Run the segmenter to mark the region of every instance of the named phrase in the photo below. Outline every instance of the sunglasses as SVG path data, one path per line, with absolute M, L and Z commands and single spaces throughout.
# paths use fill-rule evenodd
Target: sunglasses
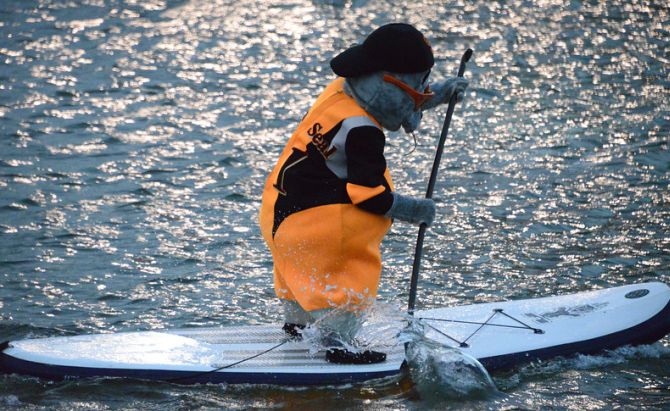
M 388 74 L 384 74 L 383 79 L 386 82 L 392 84 L 396 86 L 408 94 L 415 104 L 414 111 L 418 111 L 422 106 L 434 96 L 434 93 L 430 89 L 429 85 L 427 85 L 422 93 L 417 91 L 413 88 L 407 84 L 400 80 Z

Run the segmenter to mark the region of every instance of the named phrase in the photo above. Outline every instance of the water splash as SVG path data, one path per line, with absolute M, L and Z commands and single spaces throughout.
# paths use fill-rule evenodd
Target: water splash
M 570 357 L 557 357 L 546 361 L 538 362 L 534 362 L 523 366 L 518 370 L 518 374 L 524 377 L 536 376 L 553 375 L 566 370 L 601 370 L 607 367 L 612 367 L 628 365 L 636 361 L 643 361 L 657 359 L 665 359 L 670 358 L 670 348 L 666 346 L 661 342 L 648 345 L 632 346 L 628 345 L 593 355 L 588 355 L 580 354 Z
M 401 340 L 406 341 L 406 355 L 410 374 L 415 384 L 416 389 L 423 400 L 429 403 L 451 399 L 465 400 L 470 399 L 486 398 L 498 392 L 496 386 L 486 370 L 477 359 L 456 348 L 444 345 L 426 337 L 423 326 L 416 320 L 412 320 L 410 326 L 403 332 Z
M 339 307 L 328 312 L 314 323 L 308 326 L 303 332 L 303 338 L 310 342 L 312 353 L 334 347 L 343 347 L 348 350 L 355 352 L 371 349 L 388 352 L 403 342 L 397 338 L 409 322 L 408 317 L 397 305 L 379 302 L 375 302 L 362 311 L 353 311 L 347 306 Z M 335 327 L 343 327 L 347 329 L 332 329 Z
M 406 347 L 406 357 L 410 375 L 421 398 L 428 403 L 450 399 L 468 399 L 487 398 L 497 392 L 496 386 L 486 370 L 476 359 L 456 348 L 445 345 L 427 337 L 422 323 L 417 319 L 409 315 L 396 305 L 386 303 L 376 302 L 356 315 L 356 330 L 354 339 L 341 338 L 349 333 L 349 330 L 337 335 L 322 327 L 323 323 L 333 323 L 333 317 L 351 318 L 351 311 L 344 306 L 329 312 L 323 321 L 318 321 L 303 331 L 303 337 L 311 344 L 313 353 L 335 346 L 344 347 L 351 351 L 373 350 L 387 352 L 402 345 Z

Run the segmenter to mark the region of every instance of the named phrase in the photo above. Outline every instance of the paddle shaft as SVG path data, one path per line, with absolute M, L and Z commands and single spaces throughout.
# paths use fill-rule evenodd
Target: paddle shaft
M 429 181 L 426 193 L 426 198 L 431 200 L 433 193 L 435 184 L 445 142 L 452 116 L 456 105 L 457 93 L 454 93 L 451 97 L 441 132 Z M 418 280 L 421 262 L 424 238 L 427 226 L 424 224 L 420 224 L 416 246 L 412 274 L 410 284 L 410 291 L 408 305 L 408 310 L 409 314 L 413 315 L 415 306 Z M 466 64 L 469 60 L 473 52 L 471 49 L 467 49 L 461 59 L 458 74 L 459 78 L 463 76 Z

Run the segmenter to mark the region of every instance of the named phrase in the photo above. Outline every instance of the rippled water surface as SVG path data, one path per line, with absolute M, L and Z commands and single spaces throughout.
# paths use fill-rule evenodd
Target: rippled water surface
M 465 103 L 455 113 L 436 190 L 438 220 L 428 233 L 417 305 L 429 307 L 552 295 L 651 280 L 670 282 L 670 10 L 664 1 L 493 1 L 479 2 L 397 1 L 52 0 L 4 0 L 0 4 L 0 339 L 180 327 L 253 324 L 280 320 L 271 284 L 271 260 L 255 224 L 264 180 L 291 132 L 315 97 L 332 78 L 328 60 L 381 24 L 398 20 L 413 23 L 426 33 L 437 55 L 434 79 L 454 75 L 461 53 L 470 46 L 476 53 L 466 72 L 471 84 Z M 0 406 L 30 409 L 361 408 L 423 409 L 426 405 L 406 379 L 342 387 L 287 389 L 274 387 L 182 386 L 121 380 L 54 383 L 14 376 L 0 379 Z M 493 376 L 500 395 L 439 405 L 457 408 L 664 408 L 670 403 L 670 342 L 666 339 L 649 348 L 551 362 Z M 425 116 L 414 152 L 412 138 L 402 133 L 388 134 L 387 156 L 398 191 L 419 196 L 424 192 L 444 109 Z M 384 243 L 384 270 L 380 301 L 405 305 L 416 228 L 397 222 Z

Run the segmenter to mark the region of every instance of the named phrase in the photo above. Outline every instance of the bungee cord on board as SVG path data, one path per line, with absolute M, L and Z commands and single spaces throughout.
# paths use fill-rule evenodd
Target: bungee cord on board
M 479 325 L 479 327 L 466 338 L 462 341 L 459 340 L 451 336 L 439 329 L 429 324 L 424 322 L 425 325 L 447 338 L 459 344 L 460 347 L 465 348 L 469 347 L 467 341 L 480 331 L 485 326 L 510 328 L 531 330 L 536 334 L 544 334 L 544 330 L 533 327 L 504 312 L 503 309 L 493 309 L 493 312 L 485 322 L 479 322 L 436 318 L 424 317 L 419 317 L 418 320 L 422 321 L 431 320 L 429 321 L 449 322 L 466 324 Z M 502 324 L 493 324 L 489 322 L 498 314 L 504 315 L 505 316 L 522 325 L 521 326 Z

